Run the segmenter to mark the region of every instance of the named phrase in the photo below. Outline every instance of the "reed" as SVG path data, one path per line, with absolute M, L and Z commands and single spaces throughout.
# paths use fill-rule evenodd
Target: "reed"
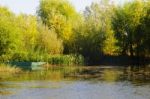
M 67 66 L 74 65 L 83 65 L 84 63 L 84 58 L 80 55 L 56 55 L 54 56 L 49 56 L 47 61 L 48 61 L 49 64 L 56 65 L 69 65 Z
M 8 65 L 4 64 L 0 64 L 0 72 L 3 73 L 11 73 L 9 74 L 16 73 L 20 73 L 22 70 L 20 68 Z

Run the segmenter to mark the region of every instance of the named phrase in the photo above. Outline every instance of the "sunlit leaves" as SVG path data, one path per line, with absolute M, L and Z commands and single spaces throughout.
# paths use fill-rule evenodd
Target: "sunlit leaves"
M 32 16 L 28 15 L 30 16 L 26 15 L 21 15 L 16 19 L 18 19 L 18 23 L 17 23 L 20 30 L 20 32 L 19 30 L 21 37 L 22 35 L 22 40 L 24 45 L 24 49 L 29 50 L 27 51 L 31 50 L 30 51 L 32 50 L 33 51 L 35 46 L 37 35 L 37 31 L 38 33 L 37 28 L 37 20 L 35 16 Z
M 61 38 L 65 41 L 69 41 L 70 37 L 71 38 L 73 31 L 72 32 L 73 24 L 73 19 L 75 22 L 75 16 L 76 18 L 77 14 L 74 8 L 70 3 L 65 0 L 41 0 L 40 3 L 40 5 L 38 11 L 37 11 L 44 24 L 45 24 L 50 28 L 48 29 L 52 29 L 59 35 L 57 36 Z
M 38 27 L 38 32 L 37 45 L 37 49 L 39 49 L 41 53 L 47 53 L 51 55 L 56 54 L 61 54 L 63 50 L 62 40 L 58 39 L 57 35 L 53 30 L 49 30 L 49 29 L 48 27 L 43 25 L 44 24 L 39 24 Z
M 17 46 L 20 45 L 20 39 L 18 33 L 18 28 L 16 24 L 15 23 L 16 20 L 14 15 L 6 8 L 1 7 L 0 10 L 1 10 L 0 21 L 0 55 L 2 60 L 6 60 L 2 58 L 4 58 L 5 57 L 6 59 L 6 55 L 10 54 L 9 55 L 8 57 L 7 55 L 7 58 L 8 60 L 19 47 Z

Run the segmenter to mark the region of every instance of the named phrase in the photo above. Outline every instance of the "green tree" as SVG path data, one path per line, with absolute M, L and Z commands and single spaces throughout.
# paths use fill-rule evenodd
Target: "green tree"
M 73 34 L 73 30 L 75 22 L 79 15 L 78 14 L 75 10 L 75 8 L 66 0 L 41 0 L 40 3 L 40 5 L 37 11 L 39 17 L 40 17 L 44 24 L 48 26 L 50 30 L 52 29 L 53 31 L 57 33 L 59 39 L 60 37 L 63 40 L 64 50 L 65 53 L 69 53 L 70 48 Z
M 15 15 L 6 8 L 4 7 L 0 7 L 0 13 L 1 11 L 0 16 L 0 50 L 1 48 L 0 53 L 0 57 L 2 61 L 6 61 L 10 60 L 13 55 L 17 50 L 18 52 L 18 50 L 21 45 L 21 41 L 20 36 L 18 32 L 19 29 L 18 28 L 16 23 L 16 19 Z
M 116 8 L 114 17 L 113 18 L 113 26 L 115 31 L 115 35 L 118 41 L 118 45 L 120 46 L 120 51 L 121 49 L 122 54 L 130 54 L 131 56 L 135 55 L 135 51 L 136 43 L 137 43 L 136 41 L 137 37 L 134 35 L 138 35 L 136 31 L 137 27 L 141 24 L 141 19 L 144 15 L 145 16 L 144 6 L 144 2 L 143 2 L 140 0 L 134 0 L 131 2 L 129 2 L 125 4 L 122 6 Z
M 116 49 L 115 42 L 116 44 L 116 39 L 114 38 L 114 34 L 111 24 L 112 8 L 106 3 L 96 4 L 98 3 L 93 3 L 90 7 L 86 7 L 85 11 L 84 12 L 84 17 L 83 21 L 81 20 L 80 19 L 80 24 L 76 30 L 75 37 L 76 43 L 76 47 L 75 49 L 81 54 L 89 61 L 96 62 L 100 61 L 100 58 L 104 55 L 112 55 Z
M 14 37 L 13 38 L 17 40 L 19 40 L 20 44 L 21 45 L 18 45 L 19 48 L 18 49 L 14 54 L 12 57 L 12 60 L 15 61 L 33 61 L 29 59 L 31 58 L 29 57 L 33 56 L 34 52 L 35 54 L 36 48 L 35 50 L 37 35 L 38 35 L 37 26 L 37 19 L 36 17 L 31 15 L 26 15 L 23 14 L 16 16 L 16 20 L 15 22 L 16 26 L 18 29 L 17 33 L 19 37 L 18 38 Z M 13 25 L 12 26 L 13 28 Z
M 18 26 L 20 30 L 19 33 L 20 31 L 20 35 L 22 35 L 22 39 L 24 43 L 22 44 L 24 44 L 24 48 L 28 51 L 34 51 L 34 49 L 35 45 L 38 32 L 37 29 L 37 20 L 35 16 L 27 15 L 20 15 L 19 14 L 18 19 L 17 23 L 18 21 Z
M 36 47 L 39 51 L 41 53 L 45 53 L 50 55 L 57 54 L 61 54 L 63 51 L 63 47 L 62 40 L 58 38 L 56 33 L 52 30 L 51 30 L 46 26 L 40 23 L 38 25 L 38 34 L 37 43 L 37 47 Z
M 150 54 L 150 43 L 149 45 L 150 39 L 150 1 L 148 2 L 149 1 L 145 2 L 144 3 L 144 10 L 145 14 L 143 16 L 140 21 L 141 24 L 137 27 L 136 32 L 136 36 L 135 34 L 136 40 L 136 49 L 135 47 L 136 55 L 139 56 L 149 56 Z

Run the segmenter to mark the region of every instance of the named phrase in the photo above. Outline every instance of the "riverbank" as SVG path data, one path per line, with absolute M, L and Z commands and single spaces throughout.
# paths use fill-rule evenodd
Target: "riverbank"
M 4 64 L 0 64 L 0 72 L 3 73 L 7 73 L 11 74 L 18 73 L 22 72 L 21 68 L 16 67 Z

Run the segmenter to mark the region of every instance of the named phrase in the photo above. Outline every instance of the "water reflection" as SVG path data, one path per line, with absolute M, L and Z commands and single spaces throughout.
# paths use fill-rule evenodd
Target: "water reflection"
M 7 75 L 3 74 L 0 73 L 0 99 L 54 99 L 71 99 L 84 99 L 99 99 L 100 96 L 103 99 L 150 99 L 150 94 L 149 96 L 150 88 L 150 67 L 136 67 L 132 66 L 118 67 L 110 67 L 112 66 L 104 67 L 100 66 L 88 67 L 69 67 L 65 66 L 67 67 L 55 67 L 45 71 L 40 71 L 24 72 L 20 74 Z
M 5 73 L 0 73 L 0 81 L 24 81 L 41 80 L 48 80 L 57 81 L 68 80 L 72 81 L 77 80 L 93 80 L 109 82 L 127 81 L 129 81 L 135 83 L 150 83 L 150 67 L 135 67 L 131 66 L 119 67 L 110 67 L 112 66 L 104 67 L 100 66 L 88 67 L 75 67 L 68 66 L 64 67 L 55 67 L 48 69 L 50 70 L 40 71 L 32 71 L 28 72 L 28 71 L 22 73 L 16 74 L 12 74 L 12 75 Z

